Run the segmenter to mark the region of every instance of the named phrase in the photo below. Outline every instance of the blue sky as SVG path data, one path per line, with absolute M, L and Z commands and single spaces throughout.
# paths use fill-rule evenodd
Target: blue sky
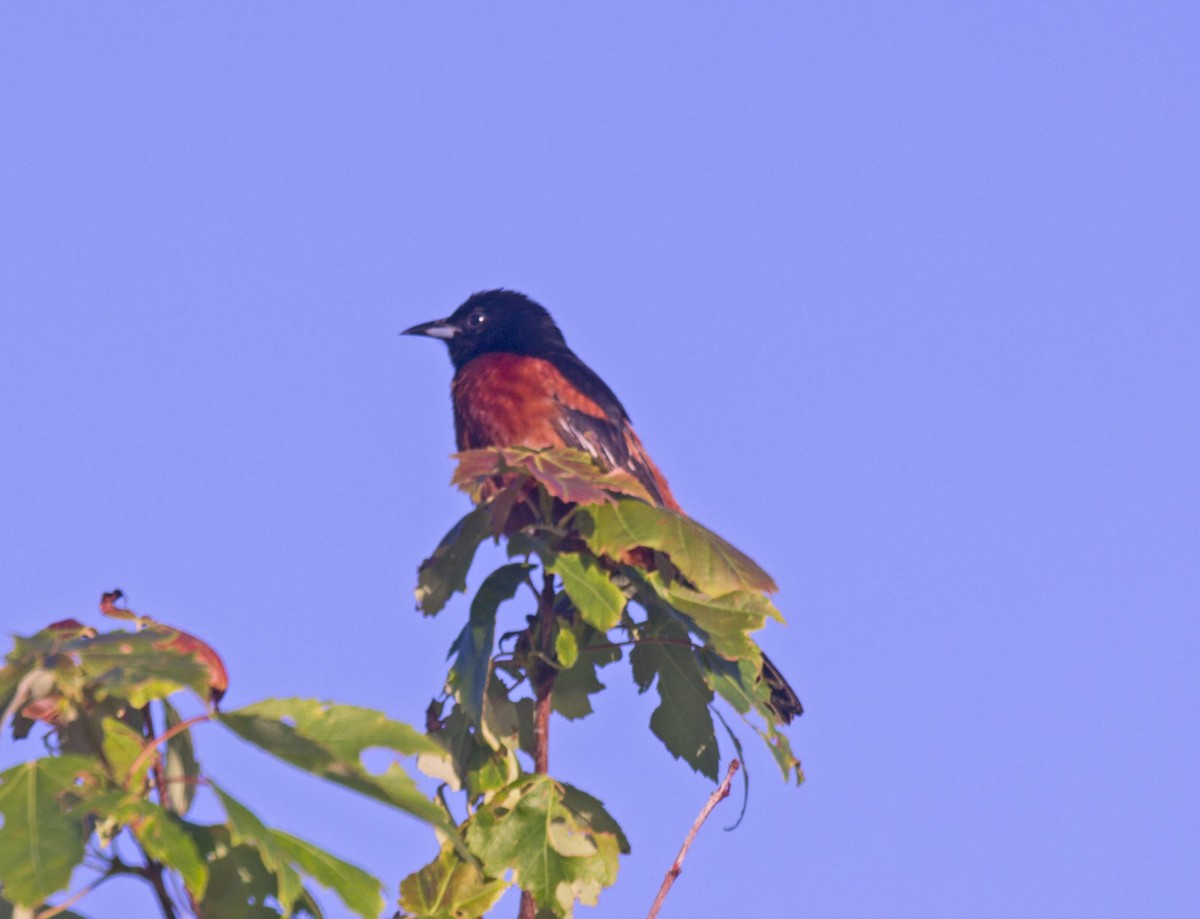
M 445 349 L 396 332 L 449 312 L 472 291 L 502 285 L 526 291 L 553 311 L 571 344 L 617 391 L 682 504 L 773 573 L 790 624 L 761 638 L 809 709 L 791 733 L 810 780 L 799 790 L 782 787 L 767 758 L 752 748 L 750 812 L 731 834 L 732 805 L 701 834 L 663 916 L 948 917 L 1185 916 L 1199 906 L 1200 704 L 1200 259 L 1200 12 L 1193 4 L 673 4 L 428 6 L 363 4 L 7 5 L 0 12 L 0 426 L 0 573 L 8 595 L 3 631 L 26 633 L 62 616 L 92 617 L 101 591 L 121 586 L 135 609 L 201 634 L 225 655 L 234 706 L 269 695 L 333 696 L 419 724 L 466 604 L 427 622 L 412 610 L 414 568 L 469 505 L 448 483 L 452 437 Z M 555 727 L 551 771 L 601 797 L 629 833 L 634 850 L 594 917 L 642 916 L 709 786 L 664 752 L 646 729 L 654 698 L 637 698 L 620 663 L 593 719 Z M 432 853 L 423 827 L 267 761 L 211 728 L 198 738 L 205 767 L 276 825 L 318 841 L 394 883 Z M 154 915 L 142 890 L 117 883 L 91 901 L 94 917 Z M 4 741 L 3 762 L 34 754 Z

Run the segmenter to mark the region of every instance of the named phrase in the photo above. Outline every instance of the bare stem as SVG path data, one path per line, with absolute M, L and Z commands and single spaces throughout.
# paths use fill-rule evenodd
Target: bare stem
M 741 763 L 735 758 L 730 763 L 723 781 L 711 795 L 694 822 L 685 839 L 683 844 L 672 865 L 668 871 L 648 914 L 647 919 L 655 919 L 672 885 L 681 872 L 683 862 L 701 827 L 717 804 L 730 794 L 732 780 Z
M 536 919 L 537 906 L 532 894 L 528 891 L 522 890 L 518 916 L 518 919 Z
M 536 699 L 535 718 L 535 772 L 544 774 L 548 772 L 550 714 L 552 706 L 552 693 L 558 669 L 551 663 L 553 659 L 555 618 L 554 607 L 555 592 L 553 574 L 544 571 L 542 589 L 539 600 L 536 645 L 540 653 L 539 658 L 534 663 L 533 685 Z

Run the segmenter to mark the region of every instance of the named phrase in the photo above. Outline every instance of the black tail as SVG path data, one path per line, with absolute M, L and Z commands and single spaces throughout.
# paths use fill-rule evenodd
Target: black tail
M 779 670 L 764 653 L 762 659 L 762 678 L 770 690 L 770 706 L 783 724 L 788 724 L 796 717 L 803 714 L 803 707 L 797 695 Z

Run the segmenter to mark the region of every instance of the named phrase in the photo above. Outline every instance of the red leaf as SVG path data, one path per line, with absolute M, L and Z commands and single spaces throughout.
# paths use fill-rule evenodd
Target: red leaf
M 59 638 L 66 640 L 81 637 L 93 637 L 97 634 L 94 628 L 87 626 L 72 618 L 68 618 L 51 623 L 44 631 L 51 631 L 56 633 Z
M 220 701 L 228 687 L 228 674 L 221 658 L 207 643 L 184 631 L 156 622 L 151 629 L 165 634 L 164 640 L 156 643 L 157 648 L 191 655 L 194 659 L 206 667 L 209 673 L 208 683 L 214 704 Z
M 463 451 L 453 456 L 459 461 L 451 482 L 464 490 L 477 502 L 482 502 L 498 491 L 516 484 L 523 478 L 531 479 L 542 485 L 550 496 L 568 503 L 583 504 L 610 504 L 619 493 L 652 502 L 643 485 L 625 471 L 605 471 L 598 467 L 589 454 L 579 450 L 556 448 L 537 450 L 524 447 L 511 447 Z

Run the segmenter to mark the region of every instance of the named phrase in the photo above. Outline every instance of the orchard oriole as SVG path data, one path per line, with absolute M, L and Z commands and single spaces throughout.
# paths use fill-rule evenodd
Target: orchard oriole
M 401 333 L 442 339 L 447 345 L 454 368 L 452 399 L 458 450 L 510 446 L 575 448 L 587 452 L 604 469 L 625 471 L 635 476 L 658 505 L 683 513 L 665 479 L 646 452 L 621 402 L 603 380 L 568 347 L 562 334 L 546 309 L 521 293 L 500 289 L 475 293 L 447 318 L 415 325 Z M 773 708 L 785 724 L 803 711 L 798 698 L 778 669 L 763 655 L 763 679 L 771 689 Z

